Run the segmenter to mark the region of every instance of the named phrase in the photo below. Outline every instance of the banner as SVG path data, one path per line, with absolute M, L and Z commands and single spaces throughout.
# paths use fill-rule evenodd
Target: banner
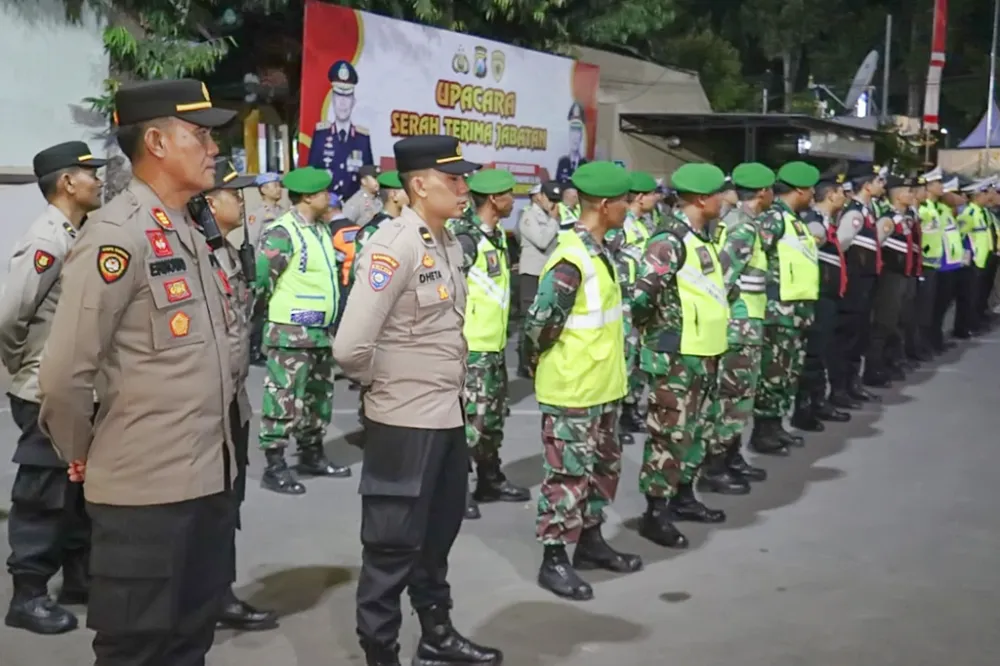
M 457 137 L 468 160 L 510 170 L 518 181 L 517 194 L 525 194 L 534 183 L 548 179 L 567 180 L 577 166 L 592 158 L 596 138 L 598 67 L 566 58 L 310 0 L 305 7 L 300 115 L 299 162 L 330 170 L 334 176 L 332 188 L 342 196 L 351 196 L 359 187 L 358 171 L 365 165 L 376 165 L 382 170 L 394 168 L 393 144 L 403 137 L 425 134 L 445 134 Z
M 925 130 L 936 130 L 939 126 L 939 105 L 942 73 L 945 62 L 945 54 L 947 30 L 947 0 L 934 0 L 934 8 L 931 53 L 925 95 L 925 102 L 923 119 Z

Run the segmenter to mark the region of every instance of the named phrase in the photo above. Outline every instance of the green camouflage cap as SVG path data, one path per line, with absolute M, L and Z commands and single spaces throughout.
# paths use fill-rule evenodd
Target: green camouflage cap
M 657 187 L 656 181 L 649 173 L 641 171 L 634 171 L 629 173 L 630 181 L 630 191 L 634 193 L 644 194 L 654 191 Z
M 805 188 L 814 187 L 818 182 L 820 178 L 820 171 L 814 166 L 805 162 L 799 161 L 794 161 L 785 164 L 780 168 L 777 174 L 777 180 L 796 188 Z
M 776 175 L 772 169 L 758 162 L 739 163 L 733 170 L 732 175 L 732 180 L 735 186 L 748 190 L 759 190 L 769 188 L 773 186 L 776 179 Z
M 485 169 L 477 172 L 468 178 L 468 186 L 470 191 L 476 194 L 485 195 L 492 195 L 504 193 L 513 190 L 516 184 L 515 178 L 507 171 L 495 169 Z
M 299 168 L 291 171 L 282 178 L 282 185 L 291 192 L 305 195 L 314 194 L 328 189 L 332 181 L 330 172 L 310 166 Z
M 682 193 L 705 195 L 715 194 L 724 188 L 726 180 L 724 172 L 717 166 L 705 163 L 690 163 L 682 166 L 673 173 L 671 179 L 671 185 L 677 192 Z
M 402 189 L 403 187 L 397 170 L 383 172 L 377 176 L 377 181 L 380 187 L 388 189 Z
M 582 194 L 592 197 L 603 198 L 615 198 L 627 194 L 630 190 L 630 179 L 629 174 L 623 167 L 607 161 L 596 161 L 582 165 L 574 172 L 571 178 L 572 185 Z

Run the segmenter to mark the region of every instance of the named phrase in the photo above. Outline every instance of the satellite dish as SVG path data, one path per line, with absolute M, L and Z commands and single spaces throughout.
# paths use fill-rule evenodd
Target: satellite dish
M 860 97 L 870 85 L 878 68 L 879 60 L 879 54 L 877 50 L 872 50 L 865 58 L 854 76 L 852 83 L 844 102 L 844 106 L 849 110 L 854 109 Z

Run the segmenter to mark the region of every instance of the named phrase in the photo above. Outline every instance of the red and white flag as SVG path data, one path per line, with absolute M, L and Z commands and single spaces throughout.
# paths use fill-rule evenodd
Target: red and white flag
M 925 102 L 923 120 L 923 127 L 928 130 L 936 130 L 939 126 L 939 107 L 942 73 L 945 62 L 945 54 L 947 27 L 947 0 L 935 0 L 931 52 L 925 95 Z

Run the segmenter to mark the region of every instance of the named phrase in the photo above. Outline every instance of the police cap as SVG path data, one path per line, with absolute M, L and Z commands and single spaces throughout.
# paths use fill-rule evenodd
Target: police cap
M 357 175 L 359 180 L 369 176 L 377 179 L 379 172 L 378 168 L 373 165 L 362 165 L 358 170 Z
M 279 182 L 281 178 L 280 174 L 273 172 L 265 172 L 257 175 L 255 179 L 255 183 L 258 187 L 266 184 L 272 182 Z
M 820 179 L 820 171 L 814 166 L 802 161 L 795 161 L 784 164 L 777 173 L 777 180 L 795 188 L 805 188 L 814 187 Z
M 516 180 L 508 171 L 496 169 L 484 169 L 476 173 L 468 179 L 468 186 L 470 191 L 476 194 L 485 195 L 492 195 L 505 193 L 513 190 L 516 184 Z
M 349 62 L 345 60 L 338 60 L 331 65 L 328 74 L 328 79 L 331 83 L 332 90 L 335 94 L 346 95 L 354 95 L 355 86 L 358 82 L 358 75 L 354 66 Z
M 34 156 L 33 163 L 33 170 L 36 177 L 40 178 L 60 170 L 73 167 L 100 168 L 106 164 L 105 160 L 95 158 L 86 143 L 79 141 L 72 141 L 55 145 L 41 151 Z
M 332 181 L 332 177 L 329 171 L 309 166 L 290 171 L 282 179 L 282 185 L 291 192 L 305 195 L 314 194 L 328 189 Z
M 398 171 L 393 170 L 381 173 L 377 178 L 377 182 L 381 188 L 390 189 L 402 189 L 402 185 Z
M 655 191 L 657 187 L 657 182 L 649 173 L 642 171 L 633 171 L 629 173 L 630 183 L 630 192 L 643 194 Z
M 862 185 L 865 183 L 880 177 L 882 170 L 881 166 L 868 163 L 861 163 L 853 166 L 848 170 L 847 175 L 848 179 L 853 183 L 857 185 Z
M 573 174 L 571 178 L 572 185 L 582 194 L 592 197 L 601 198 L 614 198 L 622 196 L 629 192 L 631 184 L 629 174 L 623 167 L 608 161 L 595 161 L 580 166 Z
M 423 135 L 405 138 L 395 143 L 393 150 L 398 171 L 403 174 L 424 169 L 433 169 L 451 175 L 463 175 L 478 170 L 482 165 L 464 160 L 459 142 L 456 138 L 444 135 Z
M 739 164 L 733 169 L 732 176 L 732 180 L 735 185 L 740 188 L 754 191 L 769 188 L 773 186 L 776 179 L 776 175 L 772 169 L 761 163 L 757 162 L 749 162 Z
M 236 117 L 236 111 L 214 107 L 206 85 L 200 81 L 191 79 L 151 81 L 124 85 L 115 93 L 115 123 L 119 126 L 126 126 L 159 118 L 176 117 L 198 126 L 212 128 L 224 126 Z
M 541 184 L 541 191 L 550 201 L 560 201 L 562 196 L 563 186 L 557 181 L 551 180 Z
M 256 180 L 254 176 L 250 175 L 246 175 L 240 176 L 238 171 L 230 160 L 223 158 L 218 158 L 215 163 L 215 182 L 213 186 L 209 191 L 225 189 L 230 190 L 237 190 L 254 185 Z
M 726 177 L 722 170 L 715 165 L 704 163 L 689 163 L 681 166 L 671 175 L 671 185 L 674 190 L 682 194 L 710 195 L 719 192 L 725 187 Z
M 911 179 L 895 174 L 889 174 L 886 178 L 886 185 L 887 189 L 892 189 L 906 187 L 912 187 Z

